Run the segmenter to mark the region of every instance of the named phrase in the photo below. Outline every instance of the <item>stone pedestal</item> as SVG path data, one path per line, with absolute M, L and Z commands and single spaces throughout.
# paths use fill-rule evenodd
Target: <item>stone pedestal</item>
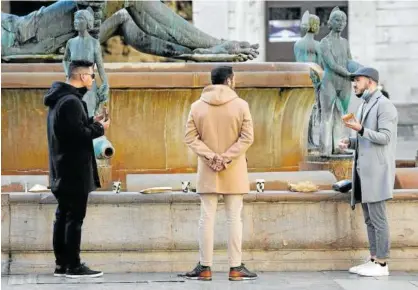
M 338 181 L 352 178 L 352 173 L 353 159 L 354 155 L 338 155 L 324 156 L 308 155 L 304 161 L 300 162 L 299 167 L 299 171 L 310 171 L 327 170 L 333 173 Z
M 110 164 L 110 159 L 96 159 L 98 171 L 99 176 L 101 184 L 101 188 L 97 190 L 106 191 L 112 190 L 112 167 Z
M 415 167 L 418 167 L 418 149 L 417 151 L 415 161 Z

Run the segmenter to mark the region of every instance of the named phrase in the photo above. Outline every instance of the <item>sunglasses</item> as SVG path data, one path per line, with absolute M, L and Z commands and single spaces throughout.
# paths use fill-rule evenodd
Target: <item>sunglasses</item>
M 91 76 L 92 79 L 95 79 L 95 74 L 93 73 L 91 74 L 85 73 L 81 74 L 78 75 L 87 75 Z
M 86 75 L 90 75 L 92 79 L 95 79 L 95 74 L 93 73 L 91 74 L 83 74 Z

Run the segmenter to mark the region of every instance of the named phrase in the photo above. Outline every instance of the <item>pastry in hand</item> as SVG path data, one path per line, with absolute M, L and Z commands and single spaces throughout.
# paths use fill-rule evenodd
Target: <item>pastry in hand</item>
M 354 119 L 354 114 L 352 113 L 348 113 L 350 114 L 347 114 L 343 116 L 342 115 L 342 119 L 344 122 L 348 122 L 353 119 Z

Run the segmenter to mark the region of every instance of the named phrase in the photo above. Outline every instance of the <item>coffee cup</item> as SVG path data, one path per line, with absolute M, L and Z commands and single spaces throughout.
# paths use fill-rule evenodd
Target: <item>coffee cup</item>
M 258 193 L 260 193 L 264 192 L 265 182 L 265 180 L 263 179 L 257 179 L 256 182 L 256 189 Z
M 190 191 L 191 183 L 190 181 L 182 181 L 182 191 L 186 193 L 188 193 Z
M 117 182 L 113 182 L 112 189 L 113 193 L 117 193 L 116 194 L 120 193 L 121 189 L 121 182 L 119 181 L 115 181 Z

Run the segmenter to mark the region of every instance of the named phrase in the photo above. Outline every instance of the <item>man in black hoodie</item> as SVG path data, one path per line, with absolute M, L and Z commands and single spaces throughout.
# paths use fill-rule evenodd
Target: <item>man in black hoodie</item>
M 67 83 L 55 82 L 44 98 L 44 104 L 49 107 L 47 122 L 47 129 L 49 153 L 50 183 L 51 190 L 58 202 L 53 235 L 53 244 L 56 261 L 54 276 L 65 276 L 70 278 L 85 277 L 98 277 L 104 274 L 99 271 L 93 271 L 80 262 L 80 252 L 81 230 L 87 207 L 88 196 L 90 192 L 100 187 L 100 182 L 97 169 L 92 140 L 103 135 L 105 130 L 109 127 L 110 120 L 104 120 L 104 116 L 100 115 L 89 119 L 86 104 L 82 99 L 84 95 L 91 87 L 94 80 L 93 63 L 85 61 L 74 61 L 70 64 Z

